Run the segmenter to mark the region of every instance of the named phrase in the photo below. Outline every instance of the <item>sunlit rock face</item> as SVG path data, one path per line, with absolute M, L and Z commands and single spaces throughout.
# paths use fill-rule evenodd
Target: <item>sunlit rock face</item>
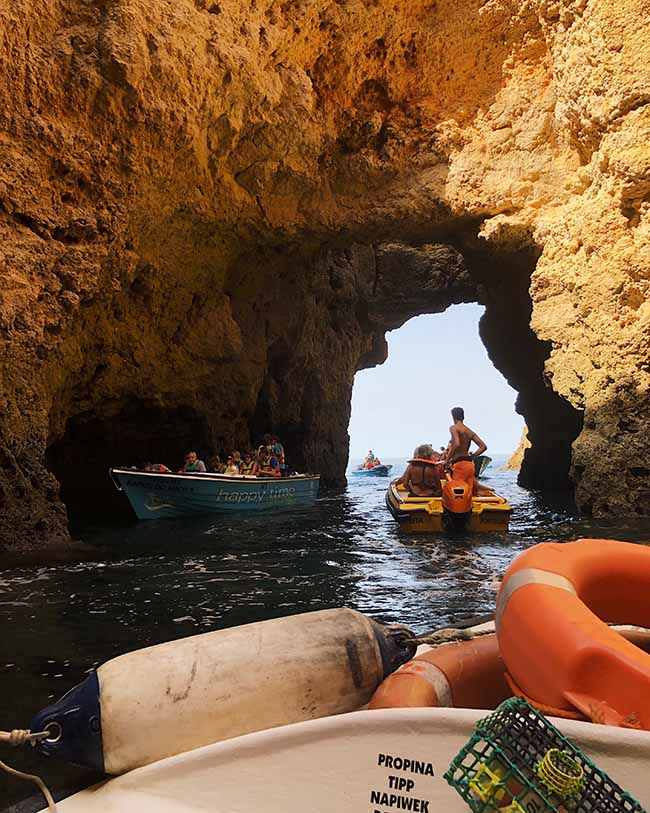
M 0 9 L 0 343 L 0 538 L 2 545 L 43 544 L 68 537 L 57 479 L 70 493 L 107 488 L 106 464 L 157 456 L 174 463 L 190 443 L 204 452 L 248 444 L 271 425 L 284 436 L 295 465 L 321 471 L 329 481 L 341 481 L 346 461 L 349 402 L 354 370 L 384 360 L 384 331 L 419 313 L 440 311 L 453 302 L 480 301 L 488 307 L 480 330 L 495 364 L 518 389 L 531 440 L 520 476 L 530 485 L 566 478 L 573 441 L 572 471 L 580 504 L 589 512 L 649 512 L 650 316 L 650 182 L 649 1 L 427 2 L 272 0 L 67 2 L 18 0 Z
M 530 442 L 528 439 L 527 428 L 524 426 L 518 446 L 510 456 L 507 463 L 503 468 L 509 470 L 514 470 L 519 471 L 521 467 L 526 449 L 530 448 Z

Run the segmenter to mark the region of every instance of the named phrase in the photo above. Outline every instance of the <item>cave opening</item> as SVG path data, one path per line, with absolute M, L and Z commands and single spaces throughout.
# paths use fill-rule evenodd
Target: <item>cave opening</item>
M 421 358 L 401 385 L 404 395 L 384 423 L 384 434 L 411 421 L 413 416 L 428 412 L 420 396 L 419 375 L 435 377 L 435 403 L 442 401 L 441 412 L 433 425 L 424 426 L 399 449 L 399 455 L 409 454 L 417 443 L 430 442 L 437 447 L 448 441 L 449 408 L 463 405 L 468 423 L 487 443 L 489 452 L 510 453 L 517 447 L 525 423 L 531 445 L 526 451 L 518 477 L 519 486 L 548 493 L 574 490 L 571 469 L 572 444 L 582 430 L 583 414 L 551 389 L 545 373 L 545 363 L 552 349 L 550 343 L 539 339 L 530 326 L 533 305 L 530 294 L 531 280 L 540 252 L 527 233 L 516 233 L 495 245 L 480 239 L 475 223 L 454 225 L 445 233 L 437 232 L 435 245 L 429 242 L 406 247 L 397 263 L 386 261 L 378 267 L 378 277 L 390 298 L 396 279 L 392 268 L 397 267 L 400 281 L 404 279 L 404 266 L 409 274 L 417 273 L 412 297 L 401 311 L 394 311 L 375 333 L 372 352 L 360 358 L 357 372 L 385 362 L 387 351 L 384 333 L 401 327 L 414 317 L 433 313 L 432 319 L 449 319 L 450 330 L 433 341 L 419 335 L 419 354 L 405 348 L 406 358 Z M 495 434 L 504 438 L 493 444 L 489 429 L 485 433 L 483 418 L 495 402 L 490 400 L 492 391 L 505 387 L 515 406 L 498 400 L 502 426 L 512 427 L 508 442 L 500 429 Z M 470 380 L 479 369 L 486 378 L 467 394 L 459 394 L 459 382 Z M 372 440 L 366 435 L 363 441 L 353 439 L 352 458 L 365 454 Z M 474 343 L 474 357 L 460 360 L 461 350 L 466 349 L 468 336 Z M 462 303 L 464 308 L 474 308 L 474 316 L 464 320 L 459 318 L 461 311 L 453 307 Z M 380 411 L 382 396 L 375 392 L 366 408 Z M 364 421 L 358 413 L 350 428 L 353 437 L 356 432 L 356 421 Z M 444 249 L 442 266 L 431 260 Z M 447 251 L 456 251 L 456 259 Z M 461 396 L 466 403 L 456 403 Z M 480 342 L 476 336 L 476 321 Z
M 524 426 L 523 418 L 515 412 L 516 392 L 492 363 L 480 338 L 478 326 L 486 308 L 476 303 L 450 306 L 444 313 L 422 315 L 413 318 L 387 336 L 389 352 L 387 360 L 381 366 L 359 371 L 355 377 L 349 433 L 351 462 L 356 463 L 370 448 L 380 457 L 407 459 L 418 444 L 431 443 L 435 449 L 446 446 L 449 439 L 450 408 L 461 405 L 465 411 L 466 421 L 488 445 L 487 455 L 508 456 L 517 448 Z
M 321 253 L 316 262 L 293 263 L 309 279 L 302 294 L 282 291 L 273 299 L 234 311 L 243 330 L 261 306 L 265 315 L 265 333 L 247 379 L 232 361 L 214 361 L 212 378 L 239 395 L 233 404 L 219 404 L 217 385 L 200 407 L 125 396 L 111 403 L 85 395 L 94 408 L 81 412 L 62 398 L 53 414 L 66 417 L 53 419 L 53 435 L 46 454 L 46 464 L 59 483 L 72 529 L 88 517 L 131 516 L 125 498 L 112 486 L 107 470 L 112 466 L 142 466 L 146 461 L 160 462 L 177 471 L 190 448 L 209 464 L 212 453 L 249 448 L 267 431 L 275 431 L 284 442 L 290 464 L 295 470 L 320 472 L 323 485 L 343 485 L 347 453 L 347 432 L 354 373 L 386 361 L 386 334 L 419 319 L 450 320 L 447 335 L 435 340 L 420 336 L 423 358 L 397 387 L 401 396 L 379 431 L 380 440 L 366 439 L 356 448 L 353 429 L 353 458 L 373 447 L 381 455 L 405 457 L 420 442 L 446 445 L 451 406 L 464 406 L 468 423 L 488 443 L 488 453 L 509 453 L 515 449 L 525 421 L 532 446 L 526 452 L 519 476 L 520 485 L 549 492 L 571 488 L 571 445 L 582 429 L 582 415 L 553 391 L 545 379 L 544 365 L 552 348 L 531 330 L 531 279 L 539 252 L 525 235 L 495 248 L 478 238 L 477 223 L 462 222 L 442 234 L 440 229 L 407 243 L 357 244 Z M 469 334 L 482 358 L 483 379 L 477 380 L 476 361 L 458 354 Z M 414 422 L 414 435 L 399 440 L 399 447 L 381 447 L 381 439 Z M 432 398 L 441 408 L 441 415 L 419 429 L 413 416 L 430 418 Z M 495 398 L 491 389 L 501 374 L 508 402 Z M 490 409 L 499 413 L 499 426 L 509 430 L 508 440 L 489 416 Z M 423 397 L 421 378 L 434 386 L 434 396 Z M 371 407 L 378 414 L 385 396 L 380 392 Z
M 84 412 L 67 418 L 63 435 L 52 442 L 46 451 L 46 465 L 59 482 L 61 498 L 67 509 L 70 528 L 73 532 L 84 526 L 90 518 L 108 521 L 132 517 L 132 512 L 125 496 L 116 489 L 110 479 L 109 467 L 143 466 L 146 462 L 163 463 L 175 471 L 182 465 L 185 452 L 195 450 L 201 455 L 208 455 L 213 448 L 206 420 L 190 407 L 164 408 L 158 405 L 135 399 L 118 405 L 107 405 L 102 413 Z

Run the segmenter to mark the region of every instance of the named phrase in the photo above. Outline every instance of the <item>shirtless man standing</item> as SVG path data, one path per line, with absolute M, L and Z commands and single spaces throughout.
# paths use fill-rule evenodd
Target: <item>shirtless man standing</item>
M 476 491 L 474 459 L 486 452 L 487 446 L 476 433 L 464 424 L 464 410 L 459 407 L 454 407 L 451 412 L 454 423 L 450 428 L 451 440 L 447 455 L 447 459 L 450 466 L 453 478 L 464 480 Z M 472 454 L 468 451 L 473 441 L 478 447 Z

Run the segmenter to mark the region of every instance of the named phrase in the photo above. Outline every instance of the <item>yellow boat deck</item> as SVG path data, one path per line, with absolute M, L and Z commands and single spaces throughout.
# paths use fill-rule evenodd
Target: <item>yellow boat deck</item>
M 405 488 L 391 483 L 386 496 L 386 504 L 391 513 L 399 523 L 402 529 L 409 532 L 440 532 L 444 530 L 442 497 L 423 497 L 411 496 Z M 507 531 L 512 508 L 506 499 L 493 493 L 485 496 L 475 496 L 472 500 L 472 511 L 465 528 L 467 532 Z

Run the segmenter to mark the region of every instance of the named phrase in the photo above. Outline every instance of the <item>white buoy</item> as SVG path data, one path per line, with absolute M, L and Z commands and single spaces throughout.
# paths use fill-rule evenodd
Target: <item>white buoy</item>
M 38 744 L 39 751 L 116 775 L 182 752 L 247 733 L 350 711 L 365 705 L 382 680 L 415 653 L 412 637 L 404 627 L 384 627 L 356 611 L 343 608 L 296 615 L 199 635 L 131 652 L 108 661 L 58 702 L 35 715 L 30 730 L 50 730 L 53 737 Z

